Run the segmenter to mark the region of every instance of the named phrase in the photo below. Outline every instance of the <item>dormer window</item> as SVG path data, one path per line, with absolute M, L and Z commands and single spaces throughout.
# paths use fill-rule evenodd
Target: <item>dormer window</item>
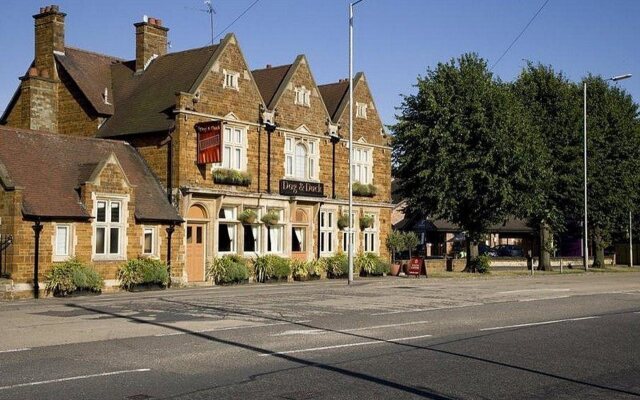
M 299 87 L 295 87 L 295 95 L 294 104 L 309 107 L 310 103 L 311 91 L 303 86 Z
M 239 77 L 241 75 L 237 72 L 229 71 L 227 70 L 223 70 L 224 78 L 223 84 L 223 88 L 227 88 L 237 90 L 239 90 Z
M 357 102 L 356 105 L 356 117 L 358 118 L 362 118 L 366 119 L 367 117 L 367 104 Z

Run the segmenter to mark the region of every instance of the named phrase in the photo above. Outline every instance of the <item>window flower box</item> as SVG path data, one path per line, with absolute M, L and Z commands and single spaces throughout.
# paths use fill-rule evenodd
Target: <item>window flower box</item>
M 245 172 L 239 171 L 237 170 L 220 168 L 213 171 L 213 177 L 214 183 L 219 184 L 231 185 L 244 186 L 249 186 L 251 182 L 251 175 Z
M 376 195 L 377 189 L 373 184 L 362 184 L 358 182 L 354 182 L 352 186 L 352 191 L 353 195 L 357 196 L 366 197 L 373 197 Z

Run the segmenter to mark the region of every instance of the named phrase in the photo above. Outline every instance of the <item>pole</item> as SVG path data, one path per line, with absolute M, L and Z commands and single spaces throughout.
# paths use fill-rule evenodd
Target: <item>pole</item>
M 629 267 L 633 267 L 633 253 L 632 234 L 632 213 L 633 212 L 629 211 L 629 260 Z
M 584 228 L 583 256 L 584 270 L 587 271 L 588 269 L 588 222 L 587 197 L 587 103 L 587 84 L 588 83 L 584 82 L 584 97 L 583 101 L 584 109 L 583 119 L 584 127 L 583 143 L 584 163 Z
M 35 244 L 34 255 L 34 273 L 33 282 L 34 298 L 37 299 L 39 298 L 39 246 L 40 234 L 43 228 L 41 224 L 40 219 L 36 219 L 36 220 L 32 228 L 34 232 L 34 240 Z
M 349 183 L 348 187 L 349 195 L 348 218 L 349 219 L 348 242 L 348 283 L 349 285 L 353 283 L 353 230 L 353 222 L 352 213 L 353 205 L 352 182 L 353 140 L 353 7 L 354 3 L 350 3 L 349 8 Z

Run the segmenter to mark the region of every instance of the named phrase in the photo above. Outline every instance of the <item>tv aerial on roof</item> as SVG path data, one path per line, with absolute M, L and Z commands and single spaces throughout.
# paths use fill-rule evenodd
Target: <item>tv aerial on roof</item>
M 210 17 L 211 42 L 211 45 L 215 44 L 214 43 L 214 16 L 216 13 L 215 9 L 214 9 L 212 4 L 212 0 L 205 0 L 203 3 L 205 8 L 204 9 L 200 8 L 186 7 L 184 8 L 187 9 L 194 10 L 207 13 Z

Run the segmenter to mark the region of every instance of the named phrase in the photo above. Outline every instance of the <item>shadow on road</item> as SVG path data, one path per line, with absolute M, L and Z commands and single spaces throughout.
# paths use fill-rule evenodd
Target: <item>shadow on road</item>
M 212 311 L 226 315 L 233 314 L 265 319 L 276 322 L 284 322 L 306 328 L 320 330 L 361 339 L 378 341 L 398 346 L 407 350 L 424 350 L 512 369 L 539 375 L 567 382 L 613 392 L 640 397 L 640 393 L 584 381 L 543 371 L 497 361 L 475 356 L 436 348 L 439 346 L 486 337 L 509 331 L 514 331 L 527 328 L 515 328 L 498 332 L 491 332 L 455 340 L 438 343 L 428 346 L 421 346 L 404 342 L 390 341 L 375 337 L 321 327 L 306 323 L 293 321 L 286 318 L 281 318 L 225 308 L 172 300 L 160 298 L 165 302 Z M 147 320 L 128 315 L 121 315 L 115 312 L 103 310 L 83 305 L 68 303 L 66 306 L 108 316 L 161 327 L 210 341 L 237 347 L 261 354 L 265 354 L 288 361 L 300 364 L 303 367 L 313 367 L 358 379 L 426 398 L 447 400 L 452 398 L 435 392 L 423 387 L 413 387 L 371 375 L 352 371 L 332 365 L 309 361 L 304 359 L 286 354 L 280 354 L 255 346 L 210 336 L 205 333 L 195 332 L 188 329 L 173 326 L 160 322 Z M 280 371 L 292 369 L 288 368 Z

